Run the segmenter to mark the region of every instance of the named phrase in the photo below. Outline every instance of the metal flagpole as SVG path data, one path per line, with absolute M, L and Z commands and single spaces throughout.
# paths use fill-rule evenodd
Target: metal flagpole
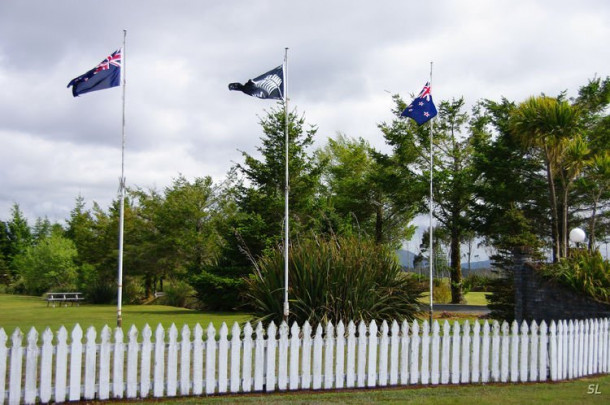
M 118 266 L 118 273 L 117 284 L 118 288 L 117 295 L 117 327 L 122 327 L 122 291 L 123 269 L 124 214 L 125 187 L 124 166 L 125 134 L 125 105 L 126 83 L 126 51 L 125 53 L 126 37 L 127 31 L 123 30 L 124 35 L 121 59 L 122 93 L 122 136 L 121 159 L 120 197 L 119 239 Z
M 433 122 L 433 118 L 430 122 L 430 182 L 429 210 L 429 244 L 430 248 L 429 263 L 429 283 L 430 309 L 429 311 L 430 325 L 432 325 L 433 315 L 433 259 L 434 255 L 433 244 Z M 432 89 L 432 70 L 433 62 L 430 62 L 430 73 L 429 88 Z
M 288 73 L 287 69 L 288 65 L 287 58 L 288 52 L 288 48 L 285 48 L 285 54 L 283 70 L 284 70 L 284 98 L 285 120 L 285 238 L 284 242 L 285 256 L 284 277 L 285 275 L 284 296 L 284 302 L 283 311 L 284 321 L 288 322 L 289 312 L 288 292 L 289 260 L 289 179 L 289 134 L 288 111 L 288 97 L 287 93 L 288 85 L 287 86 Z

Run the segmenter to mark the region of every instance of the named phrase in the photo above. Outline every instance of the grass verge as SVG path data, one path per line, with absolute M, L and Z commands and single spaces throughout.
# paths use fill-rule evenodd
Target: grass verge
M 506 405 L 545 404 L 561 405 L 566 404 L 608 404 L 610 400 L 610 375 L 553 383 L 498 384 L 476 385 L 460 385 L 428 387 L 397 387 L 382 389 L 363 389 L 325 392 L 321 391 L 316 392 L 310 391 L 291 393 L 282 393 L 216 396 L 208 397 L 189 397 L 158 400 L 111 401 L 110 404 L 165 404 L 169 405 L 214 404 L 273 404 L 291 405 L 328 404 L 343 404 L 358 405 L 382 403 L 386 405 L 411 404 L 433 405 L 438 404 L 472 405 L 475 401 L 477 405 L 498 404 Z
M 63 324 L 70 332 L 77 323 L 84 329 L 93 326 L 99 331 L 105 324 L 112 328 L 116 326 L 116 305 L 92 305 L 47 307 L 46 301 L 40 297 L 0 294 L 0 325 L 9 336 L 17 326 L 26 334 L 33 326 L 40 333 L 47 327 L 56 332 Z M 174 323 L 179 328 L 186 324 L 192 327 L 199 323 L 205 330 L 211 322 L 218 331 L 224 321 L 230 328 L 234 322 L 242 323 L 250 319 L 249 315 L 241 313 L 205 312 L 160 305 L 124 305 L 122 309 L 123 329 L 128 330 L 133 323 L 140 331 L 146 323 L 154 330 L 159 323 L 166 327 Z

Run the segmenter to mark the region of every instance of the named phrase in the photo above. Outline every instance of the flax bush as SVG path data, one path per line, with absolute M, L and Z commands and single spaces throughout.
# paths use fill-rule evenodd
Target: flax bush
M 542 272 L 546 277 L 551 278 L 573 289 L 602 302 L 610 303 L 610 262 L 604 259 L 598 251 L 592 252 L 584 250 L 572 250 L 570 257 L 561 260 L 557 263 L 542 267 Z
M 290 247 L 289 283 L 290 322 L 296 321 L 300 324 L 307 320 L 312 324 L 331 321 L 335 324 L 339 321 L 360 321 L 403 319 L 412 320 L 419 309 L 417 301 L 425 287 L 412 276 L 403 272 L 393 251 L 386 247 L 377 245 L 372 241 L 355 237 L 333 237 L 326 239 L 314 238 L 296 242 Z M 262 321 L 282 322 L 283 316 L 284 286 L 284 253 L 281 247 L 267 253 L 256 262 L 256 272 L 247 281 L 247 297 L 254 308 L 254 314 Z

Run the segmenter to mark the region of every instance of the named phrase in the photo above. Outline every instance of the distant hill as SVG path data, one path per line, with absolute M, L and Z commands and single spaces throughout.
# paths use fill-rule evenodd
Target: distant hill
M 400 249 L 397 252 L 398 258 L 401 266 L 405 267 L 409 269 L 413 269 L 413 259 L 418 255 L 408 250 Z M 485 260 L 483 261 L 470 262 L 470 270 L 475 271 L 491 269 L 491 260 Z M 468 271 L 468 263 L 463 261 L 462 266 L 463 275 L 467 275 Z

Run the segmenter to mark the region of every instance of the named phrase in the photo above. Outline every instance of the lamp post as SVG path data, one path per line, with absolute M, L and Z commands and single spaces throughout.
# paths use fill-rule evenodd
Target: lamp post
M 569 239 L 574 243 L 575 243 L 577 248 L 579 248 L 579 244 L 585 241 L 586 235 L 584 231 L 580 228 L 574 228 L 570 231 L 569 235 Z

